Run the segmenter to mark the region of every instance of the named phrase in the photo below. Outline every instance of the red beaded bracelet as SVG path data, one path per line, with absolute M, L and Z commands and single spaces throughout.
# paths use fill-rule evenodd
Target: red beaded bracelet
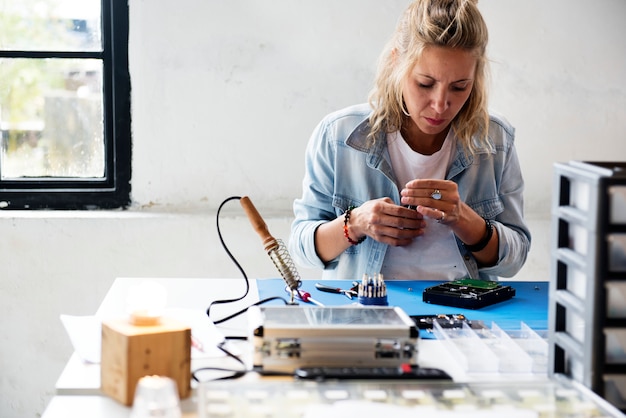
M 355 246 L 363 242 L 366 238 L 366 236 L 364 236 L 355 241 L 349 237 L 348 224 L 350 217 L 350 215 L 351 211 L 356 207 L 354 206 L 349 206 L 345 212 L 344 217 L 344 224 L 343 228 L 344 232 L 344 235 L 350 244 Z

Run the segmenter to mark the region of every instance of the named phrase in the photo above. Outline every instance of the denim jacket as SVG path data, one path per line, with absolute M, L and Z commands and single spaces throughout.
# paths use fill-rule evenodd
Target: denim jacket
M 388 245 L 369 238 L 359 245 L 350 247 L 334 260 L 324 264 L 315 251 L 314 234 L 318 226 L 343 214 L 350 205 L 357 206 L 371 199 L 388 197 L 400 205 L 400 194 L 391 164 L 385 135 L 381 135 L 372 146 L 368 144 L 367 137 L 369 131 L 368 118 L 372 109 L 366 104 L 360 104 L 329 114 L 317 125 L 307 146 L 302 197 L 294 201 L 294 218 L 288 245 L 289 252 L 296 264 L 309 268 L 324 268 L 323 279 L 336 279 L 358 280 L 365 274 L 374 274 L 380 272 Z M 490 280 L 514 276 L 525 263 L 530 246 L 530 232 L 523 218 L 523 196 L 524 184 L 514 144 L 514 128 L 503 118 L 491 114 L 489 130 L 491 150 L 483 147 L 473 156 L 466 155 L 459 140 L 445 179 L 457 182 L 460 198 L 480 215 L 491 220 L 498 233 L 499 241 L 498 261 L 492 266 L 479 268 L 473 256 L 457 238 L 457 243 L 471 278 Z

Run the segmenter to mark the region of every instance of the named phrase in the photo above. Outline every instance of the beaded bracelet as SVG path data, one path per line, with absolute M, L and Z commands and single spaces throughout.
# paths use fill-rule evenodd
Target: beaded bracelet
M 345 212 L 344 217 L 344 224 L 343 228 L 344 232 L 344 235 L 348 241 L 351 245 L 355 246 L 363 242 L 366 238 L 366 236 L 364 236 L 355 241 L 349 237 L 348 224 L 350 218 L 350 214 L 353 209 L 357 207 L 353 206 L 349 206 Z

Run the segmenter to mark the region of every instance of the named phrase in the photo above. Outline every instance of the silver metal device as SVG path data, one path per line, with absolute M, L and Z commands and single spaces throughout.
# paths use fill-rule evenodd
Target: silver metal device
M 363 367 L 417 365 L 419 332 L 414 321 L 399 307 L 347 305 L 348 306 L 253 306 L 248 309 L 249 339 L 253 347 L 253 365 L 257 370 L 266 371 L 292 372 L 301 367 L 321 367 L 328 366 Z

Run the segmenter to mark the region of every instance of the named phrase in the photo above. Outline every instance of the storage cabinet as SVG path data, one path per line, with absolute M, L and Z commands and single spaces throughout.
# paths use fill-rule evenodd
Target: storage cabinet
M 564 374 L 583 384 L 622 410 L 626 410 L 626 162 L 572 162 L 555 164 L 552 210 L 552 232 L 549 304 L 549 374 Z

